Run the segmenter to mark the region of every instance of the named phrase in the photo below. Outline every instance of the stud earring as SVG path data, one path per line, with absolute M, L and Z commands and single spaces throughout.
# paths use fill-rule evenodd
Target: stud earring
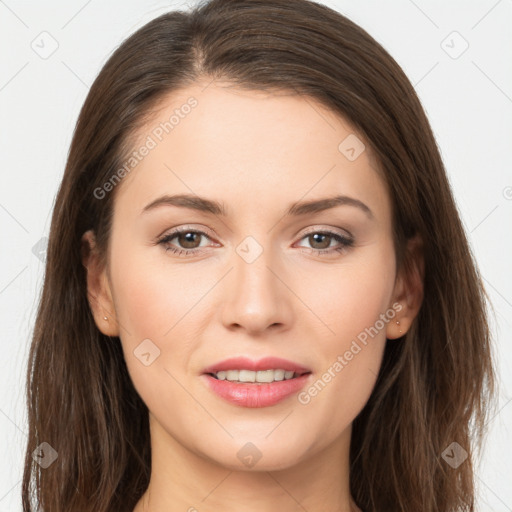
M 400 321 L 397 320 L 396 323 L 399 327 L 400 325 Z M 402 333 L 402 331 L 400 328 L 399 332 Z
M 108 321 L 108 318 L 105 316 L 102 318 L 106 321 Z

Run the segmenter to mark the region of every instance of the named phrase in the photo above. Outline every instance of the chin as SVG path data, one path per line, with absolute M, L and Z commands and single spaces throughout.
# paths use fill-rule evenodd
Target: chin
M 249 442 L 236 443 L 236 447 L 222 447 L 219 454 L 204 454 L 205 457 L 215 464 L 232 471 L 246 471 L 250 472 L 267 471 L 275 471 L 284 470 L 294 466 L 300 462 L 299 449 L 293 446 L 289 445 L 284 449 L 280 450 L 268 445 L 264 447 L 255 443 Z M 234 457 L 226 457 L 226 453 L 234 453 Z

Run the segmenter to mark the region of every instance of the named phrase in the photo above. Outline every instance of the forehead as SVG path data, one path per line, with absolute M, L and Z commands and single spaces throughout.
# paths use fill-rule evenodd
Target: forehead
M 367 142 L 344 118 L 331 111 L 311 97 L 300 96 L 284 91 L 275 92 L 247 91 L 233 85 L 196 84 L 169 94 L 161 100 L 135 135 L 131 150 L 139 153 L 136 163 L 123 179 L 117 191 L 116 210 L 130 208 L 133 214 L 139 213 L 148 202 L 165 193 L 190 193 L 222 201 L 226 206 L 228 215 L 236 213 L 230 205 L 236 205 L 239 209 L 278 204 L 282 206 L 301 199 L 312 199 L 337 193 L 357 196 L 385 216 L 389 211 L 389 201 L 385 185 L 379 175 L 376 161 Z

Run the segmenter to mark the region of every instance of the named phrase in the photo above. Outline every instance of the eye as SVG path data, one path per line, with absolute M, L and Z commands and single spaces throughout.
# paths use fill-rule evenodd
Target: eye
M 168 234 L 158 240 L 158 243 L 164 246 L 166 250 L 179 255 L 198 254 L 205 252 L 204 250 L 198 248 L 197 243 L 203 237 L 209 238 L 209 236 L 203 231 L 186 228 L 180 228 Z M 180 245 L 182 245 L 182 248 L 176 247 L 169 244 L 174 239 L 177 238 Z
M 327 254 L 332 254 L 336 252 L 341 253 L 346 251 L 346 250 L 354 245 L 354 238 L 335 232 L 327 230 L 325 231 L 312 231 L 307 234 L 300 240 L 306 240 L 313 246 L 310 248 L 304 248 L 307 252 L 311 252 L 322 255 Z M 338 242 L 338 246 L 331 247 L 331 243 L 331 242 Z
M 203 231 L 184 227 L 175 230 L 159 239 L 157 243 L 164 246 L 166 251 L 170 251 L 179 256 L 198 255 L 207 252 L 199 245 L 202 237 L 209 239 L 211 238 Z M 333 231 L 325 230 L 323 231 L 312 231 L 306 234 L 301 240 L 306 240 L 314 246 L 310 248 L 299 246 L 307 252 L 321 255 L 345 252 L 348 248 L 353 246 L 354 242 L 353 238 Z M 176 247 L 170 243 L 176 238 L 181 247 Z M 338 246 L 330 246 L 333 241 L 338 243 Z M 321 247 L 314 247 L 318 245 Z

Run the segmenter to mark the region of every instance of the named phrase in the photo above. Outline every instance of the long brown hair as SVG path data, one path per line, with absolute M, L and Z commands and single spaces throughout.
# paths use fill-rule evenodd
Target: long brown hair
M 24 512 L 42 508 L 45 512 L 132 511 L 149 483 L 151 463 L 148 411 L 129 378 L 119 339 L 105 336 L 97 329 L 90 309 L 80 243 L 83 232 L 93 229 L 98 248 L 106 259 L 116 189 L 100 200 L 95 193 L 120 169 L 131 149 L 131 137 L 166 94 L 202 79 L 227 81 L 241 88 L 269 91 L 286 91 L 315 99 L 345 118 L 364 135 L 376 155 L 392 201 L 395 250 L 399 269 L 409 264 L 405 243 L 417 233 L 423 241 L 424 271 L 423 305 L 407 335 L 386 345 L 381 371 L 370 399 L 354 422 L 350 454 L 350 488 L 355 501 L 364 511 L 474 511 L 474 454 L 480 451 L 495 384 L 484 288 L 468 243 L 431 128 L 414 89 L 400 67 L 374 39 L 347 18 L 325 6 L 306 0 L 214 0 L 200 4 L 190 12 L 167 12 L 143 26 L 117 48 L 96 78 L 80 113 L 53 213 L 47 253 L 45 277 L 28 361 L 27 392 L 29 431 L 22 490 Z M 33 451 L 45 442 L 57 452 L 57 459 L 46 469 L 34 461 Z M 456 468 L 447 463 L 443 453 L 454 442 L 471 455 Z

